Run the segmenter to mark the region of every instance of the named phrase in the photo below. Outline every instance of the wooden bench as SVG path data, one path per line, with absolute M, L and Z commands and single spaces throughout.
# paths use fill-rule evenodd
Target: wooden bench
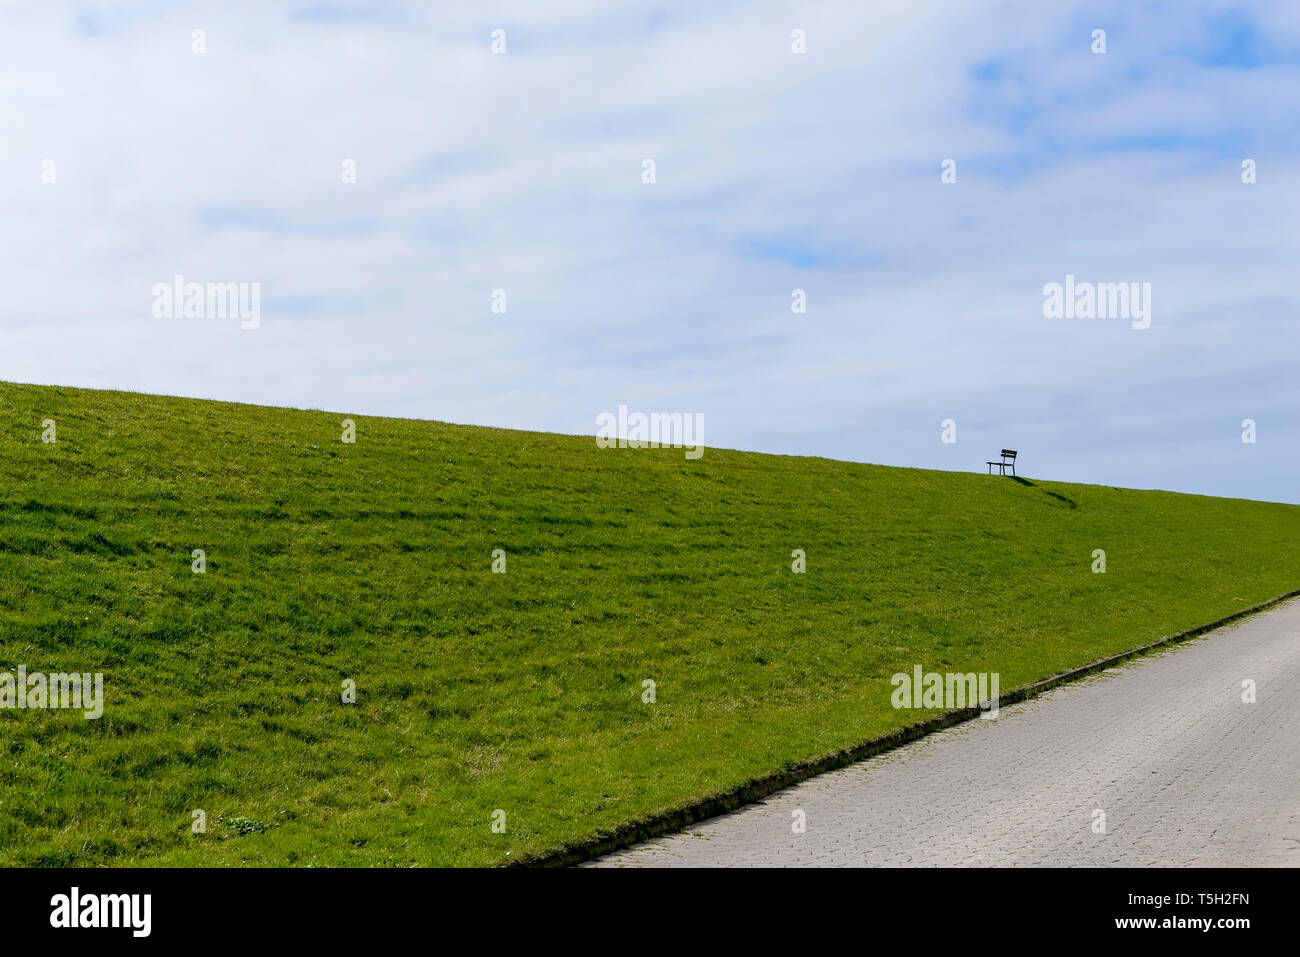
M 989 467 L 989 474 L 992 474 L 992 469 L 995 465 L 999 467 L 1000 474 L 1005 475 L 1007 467 L 1010 467 L 1012 476 L 1015 476 L 1015 460 L 1018 454 L 1016 450 L 1003 449 L 1001 452 L 1001 459 L 996 461 L 991 461 L 987 463 Z

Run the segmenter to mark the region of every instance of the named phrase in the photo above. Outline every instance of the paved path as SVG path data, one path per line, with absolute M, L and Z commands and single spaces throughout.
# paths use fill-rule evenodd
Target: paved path
M 971 721 L 888 753 L 790 787 L 758 803 L 592 862 L 593 866 L 1128 865 L 1300 865 L 1300 599 L 1234 625 L 1002 710 L 997 720 Z M 1258 703 L 1242 703 L 1242 680 L 1255 679 Z M 806 833 L 792 833 L 793 810 L 806 813 Z M 1105 834 L 1093 833 L 1094 810 L 1105 811 Z

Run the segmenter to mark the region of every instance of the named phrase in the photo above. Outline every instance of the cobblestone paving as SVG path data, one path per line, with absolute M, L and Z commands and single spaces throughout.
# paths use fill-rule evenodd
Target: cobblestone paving
M 1300 599 L 1156 655 L 1148 656 L 1003 710 L 996 720 L 974 720 L 896 750 L 778 792 L 762 802 L 604 857 L 587 866 L 911 866 L 1059 865 L 1106 866 L 1300 865 Z M 1242 703 L 1242 681 L 1256 681 L 1257 703 Z M 806 813 L 806 833 L 793 833 L 794 811 Z M 1094 833 L 1094 811 L 1105 812 L 1105 833 Z

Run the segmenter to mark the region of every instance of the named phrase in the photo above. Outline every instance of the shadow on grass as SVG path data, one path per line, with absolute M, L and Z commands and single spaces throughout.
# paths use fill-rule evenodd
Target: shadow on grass
M 1072 508 L 1078 508 L 1077 503 L 1062 494 L 1044 489 L 1040 489 L 1044 494 L 1065 504 Z M 1036 483 L 1024 478 L 1017 476 L 1011 476 L 1012 480 L 1027 487 L 1037 488 Z

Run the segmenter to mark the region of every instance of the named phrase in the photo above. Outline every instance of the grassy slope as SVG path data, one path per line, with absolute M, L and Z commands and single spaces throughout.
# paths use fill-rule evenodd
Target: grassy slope
M 103 392 L 0 384 L 0 669 L 104 671 L 107 713 L 96 722 L 67 711 L 0 711 L 0 862 L 11 864 L 494 864 L 554 846 L 913 722 L 928 714 L 891 709 L 889 675 L 919 663 L 932 670 L 1000 671 L 1004 690 L 1300 587 L 1300 507 L 712 450 L 695 462 L 672 450 L 597 450 L 592 439 L 360 417 L 356 445 L 340 443 L 340 415 Z M 277 826 L 243 837 L 221 819 L 239 816 Z M 58 444 L 40 443 L 40 420 L 57 419 Z M 359 703 L 339 703 L 342 679 L 358 681 Z M 208 834 L 189 833 L 192 808 L 207 811 Z M 490 573 L 492 549 L 507 549 L 508 574 Z M 808 574 L 791 574 L 791 549 L 807 550 Z M 207 549 L 207 575 L 190 572 L 190 551 Z M 1108 574 L 1090 573 L 1092 549 L 1107 550 Z M 641 703 L 641 680 L 657 681 L 658 703 Z M 490 832 L 493 809 L 507 810 L 507 834 Z

